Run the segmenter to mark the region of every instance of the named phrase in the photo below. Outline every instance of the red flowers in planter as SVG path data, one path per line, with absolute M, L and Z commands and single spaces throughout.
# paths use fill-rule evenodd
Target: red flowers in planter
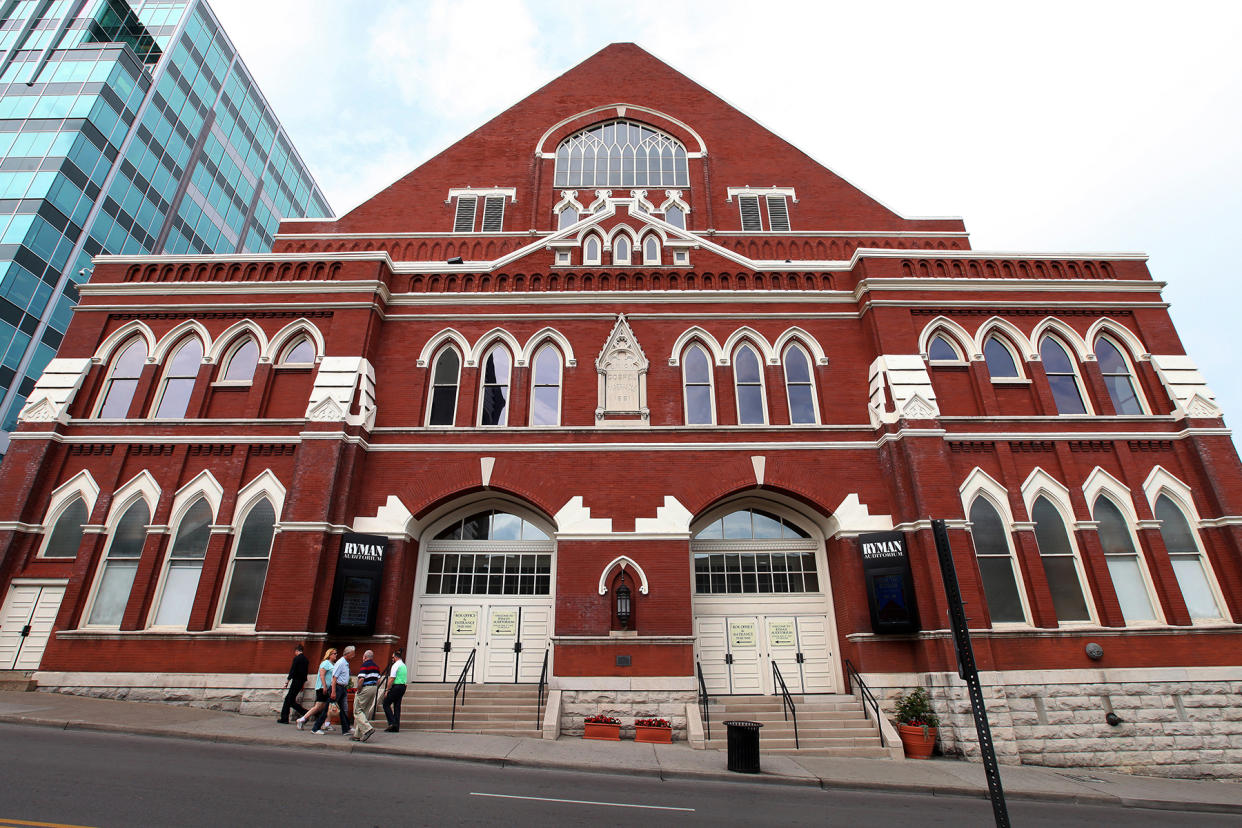
M 671 723 L 667 720 L 655 718 L 648 719 L 635 719 L 635 727 L 669 728 L 671 728 Z
M 584 720 L 586 724 L 599 724 L 618 725 L 620 724 L 620 720 L 614 717 L 608 716 L 604 714 L 598 714 L 588 717 Z

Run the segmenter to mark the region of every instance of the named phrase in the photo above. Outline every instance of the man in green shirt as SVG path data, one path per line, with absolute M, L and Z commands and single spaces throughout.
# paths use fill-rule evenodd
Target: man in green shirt
M 390 686 L 383 700 L 383 709 L 389 725 L 385 732 L 399 732 L 401 703 L 405 691 L 408 678 L 406 665 L 402 659 L 402 650 L 398 648 L 391 654 L 391 664 L 389 675 Z

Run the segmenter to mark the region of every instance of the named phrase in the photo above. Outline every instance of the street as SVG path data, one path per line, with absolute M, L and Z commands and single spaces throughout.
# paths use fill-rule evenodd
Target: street
M 740 776 L 736 783 L 643 777 L 494 766 L 476 763 L 211 743 L 0 724 L 7 757 L 0 797 L 0 825 L 110 826 L 329 825 L 367 826 L 476 824 L 631 825 L 837 825 L 854 827 L 903 825 L 990 825 L 993 818 L 986 799 L 845 791 L 752 782 Z M 1009 803 L 1014 826 L 1094 824 L 1220 826 L 1237 824 L 1237 816 L 1017 801 Z

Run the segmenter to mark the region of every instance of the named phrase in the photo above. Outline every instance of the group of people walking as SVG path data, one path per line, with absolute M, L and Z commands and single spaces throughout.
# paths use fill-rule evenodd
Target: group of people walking
M 372 721 L 381 687 L 387 686 L 381 705 L 388 724 L 384 732 L 399 732 L 401 704 L 406 688 L 408 673 L 399 648 L 391 654 L 389 668 L 382 672 L 374 660 L 374 651 L 366 650 L 357 673 L 357 687 L 352 720 L 347 705 L 351 676 L 351 660 L 357 651 L 353 645 L 347 646 L 338 654 L 336 647 L 329 647 L 324 653 L 315 678 L 315 703 L 309 710 L 299 703 L 299 697 L 309 677 L 309 663 L 301 643 L 295 647 L 295 654 L 287 677 L 288 689 L 277 722 L 288 724 L 290 710 L 298 711 L 297 726 L 300 731 L 310 722 L 313 734 L 320 735 L 333 729 L 328 720 L 330 706 L 337 705 L 342 734 L 356 741 L 368 741 L 376 731 Z

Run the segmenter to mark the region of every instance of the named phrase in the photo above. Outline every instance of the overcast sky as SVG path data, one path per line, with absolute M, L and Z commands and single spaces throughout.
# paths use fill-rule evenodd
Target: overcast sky
M 1234 248 L 1242 235 L 1242 3 L 948 3 L 632 0 L 622 3 L 497 0 L 209 0 L 339 215 L 610 42 L 633 40 L 905 216 L 962 216 L 976 250 L 1146 252 L 1154 278 L 1170 283 L 1164 293 L 1188 353 L 1197 361 L 1234 426 L 1242 425 L 1242 372 L 1229 331 L 1242 327 L 1242 287 Z

